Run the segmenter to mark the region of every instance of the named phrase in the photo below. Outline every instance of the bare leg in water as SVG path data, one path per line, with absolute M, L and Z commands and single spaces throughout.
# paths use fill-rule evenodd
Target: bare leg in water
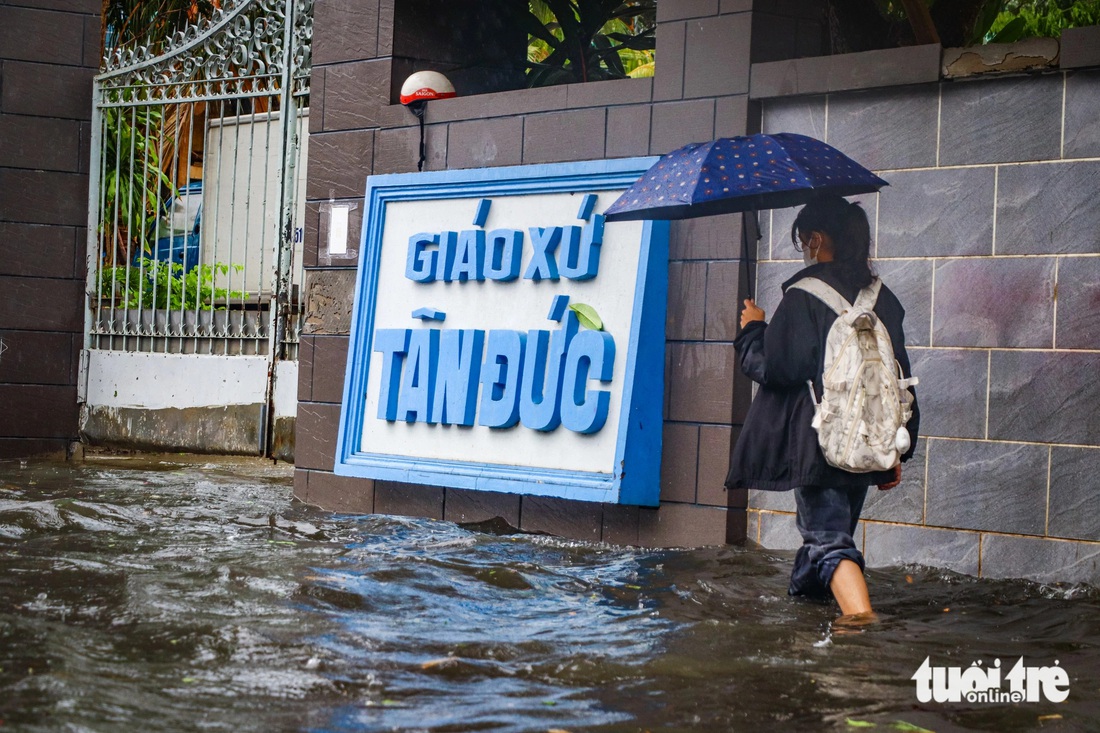
M 863 574 L 858 564 L 845 558 L 839 562 L 830 581 L 830 588 L 841 609 L 842 615 L 841 619 L 853 625 L 857 625 L 875 620 L 875 615 L 872 610 L 867 587 Z

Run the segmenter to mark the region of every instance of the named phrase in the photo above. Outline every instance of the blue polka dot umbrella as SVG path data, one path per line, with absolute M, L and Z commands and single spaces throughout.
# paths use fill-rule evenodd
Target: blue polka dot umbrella
M 605 211 L 608 221 L 651 219 L 680 219 L 745 211 L 754 211 L 803 205 L 822 192 L 846 196 L 876 191 L 888 183 L 823 141 L 793 133 L 776 133 L 718 139 L 710 142 L 690 144 L 665 155 Z

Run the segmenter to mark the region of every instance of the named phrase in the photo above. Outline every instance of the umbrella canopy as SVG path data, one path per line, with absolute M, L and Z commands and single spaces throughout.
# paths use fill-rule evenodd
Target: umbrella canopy
M 829 145 L 810 137 L 792 133 L 721 138 L 710 142 L 689 144 L 663 156 L 608 208 L 605 214 L 608 221 L 651 219 L 680 219 L 737 212 L 790 207 L 806 203 L 818 194 L 829 193 L 845 196 L 876 191 L 888 183 Z

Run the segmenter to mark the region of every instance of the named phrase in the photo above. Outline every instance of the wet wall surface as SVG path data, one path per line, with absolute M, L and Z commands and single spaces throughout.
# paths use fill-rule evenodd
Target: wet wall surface
M 270 462 L 174 457 L 92 458 L 83 464 L 0 462 L 0 729 L 28 731 L 245 731 L 582 731 L 857 730 L 874 724 L 878 730 L 1096 730 L 1100 723 L 1100 592 L 1085 587 L 982 580 L 914 566 L 872 570 L 868 579 L 881 622 L 853 634 L 835 626 L 836 607 L 794 600 L 785 595 L 792 553 L 733 547 L 657 551 L 570 542 L 546 536 L 507 533 L 505 525 L 469 527 L 424 519 L 330 514 L 291 500 L 291 471 Z M 1012 703 L 919 702 L 914 675 L 928 656 L 931 666 L 1001 665 L 1005 676 L 1021 656 L 1026 666 L 1057 666 L 1067 674 L 1067 700 Z

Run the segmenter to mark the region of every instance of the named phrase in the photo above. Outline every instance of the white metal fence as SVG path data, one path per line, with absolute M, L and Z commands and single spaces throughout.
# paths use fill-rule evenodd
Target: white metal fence
M 227 0 L 211 19 L 176 35 L 167 51 L 158 55 L 144 48 L 115 51 L 94 83 L 88 241 L 87 349 L 230 355 L 268 355 L 272 359 L 296 359 L 301 309 L 302 233 L 313 0 Z

